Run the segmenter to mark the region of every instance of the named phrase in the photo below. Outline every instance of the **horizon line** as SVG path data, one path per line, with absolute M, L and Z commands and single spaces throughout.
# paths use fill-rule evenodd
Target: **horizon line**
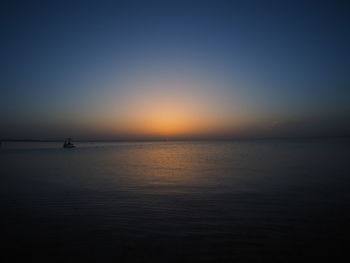
M 241 137 L 223 138 L 184 138 L 148 139 L 118 139 L 114 138 L 108 139 L 74 139 L 75 142 L 164 142 L 169 141 L 167 142 L 176 141 L 230 141 L 235 140 L 239 141 L 252 140 L 274 140 L 297 139 L 315 139 L 350 138 L 350 135 L 318 135 L 316 136 L 288 136 L 254 137 L 244 137 L 246 138 Z M 20 139 L 9 138 L 5 139 L 0 139 L 0 142 L 59 142 L 64 141 L 65 138 L 61 139 L 30 139 L 26 138 L 26 139 L 22 138 Z

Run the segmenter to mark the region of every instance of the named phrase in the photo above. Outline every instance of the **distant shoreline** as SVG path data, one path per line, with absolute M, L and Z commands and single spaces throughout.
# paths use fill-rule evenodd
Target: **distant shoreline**
M 350 138 L 350 135 L 343 135 L 341 136 L 304 136 L 282 137 L 273 137 L 237 138 L 200 138 L 196 139 L 192 138 L 184 139 L 186 138 L 180 139 L 75 139 L 74 142 L 90 142 L 94 143 L 95 142 L 99 143 L 106 142 L 162 142 L 169 141 L 167 142 L 188 141 L 253 141 L 276 140 L 309 140 L 316 139 L 314 140 L 321 139 L 343 139 Z M 64 139 L 0 139 L 0 142 L 60 142 L 64 141 Z

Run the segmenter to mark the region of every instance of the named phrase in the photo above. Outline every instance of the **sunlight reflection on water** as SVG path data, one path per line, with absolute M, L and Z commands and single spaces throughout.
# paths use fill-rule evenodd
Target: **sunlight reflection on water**
M 86 249 L 95 250 L 93 257 L 105 257 L 110 260 L 122 253 L 126 260 L 138 260 L 134 253 L 143 253 L 146 257 L 161 261 L 175 254 L 174 262 L 186 258 L 193 259 L 226 260 L 241 259 L 257 261 L 272 253 L 277 249 L 284 252 L 275 256 L 283 258 L 285 253 L 290 256 L 297 245 L 303 251 L 302 255 L 309 253 L 300 242 L 317 242 L 324 237 L 338 244 L 342 239 L 333 235 L 336 225 L 344 225 L 350 217 L 344 208 L 350 204 L 349 183 L 347 176 L 350 170 L 347 158 L 349 151 L 348 140 L 317 141 L 192 142 L 99 143 L 77 143 L 77 149 L 66 150 L 56 143 L 47 143 L 45 147 L 21 146 L 1 148 L 0 156 L 2 181 L 0 186 L 2 210 L 1 215 L 7 227 L 3 237 L 12 240 L 8 245 L 23 246 L 31 250 L 43 249 L 70 257 L 83 257 Z M 42 243 L 37 240 L 38 234 L 46 241 Z M 334 217 L 334 209 L 338 210 L 338 216 Z M 58 248 L 61 252 L 56 251 L 57 242 L 61 242 Z

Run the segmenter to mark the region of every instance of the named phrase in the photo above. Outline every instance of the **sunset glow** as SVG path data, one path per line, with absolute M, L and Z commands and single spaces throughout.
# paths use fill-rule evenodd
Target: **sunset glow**
M 82 139 L 115 140 L 142 139 L 204 139 L 306 136 L 338 136 L 350 133 L 349 114 L 349 90 L 347 86 L 350 74 L 345 71 L 349 68 L 347 32 L 348 28 L 340 23 L 342 15 L 335 17 L 325 9 L 313 18 L 292 6 L 280 9 L 276 5 L 277 12 L 261 12 L 266 7 L 257 2 L 257 14 L 249 3 L 190 5 L 175 1 L 171 4 L 163 1 L 141 5 L 125 4 L 106 6 L 96 9 L 88 5 L 69 13 L 64 7 L 38 6 L 37 14 L 27 18 L 25 14 L 32 12 L 24 6 L 19 6 L 19 11 L 4 19 L 9 31 L 3 43 L 3 94 L 0 98 L 1 137 L 9 138 L 56 139 L 69 136 Z M 300 17 L 300 21 L 295 24 L 295 17 Z
M 6 0 L 1 2 L 0 81 L 0 178 L 3 259 L 10 258 L 11 262 L 76 263 L 140 262 L 149 263 L 186 262 L 193 263 L 324 262 L 346 262 L 350 237 L 350 153 L 350 1 L 338 0 L 248 0 L 84 0 L 66 1 Z

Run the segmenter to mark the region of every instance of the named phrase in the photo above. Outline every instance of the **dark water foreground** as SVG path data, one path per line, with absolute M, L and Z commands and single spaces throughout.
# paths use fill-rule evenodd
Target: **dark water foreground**
M 327 259 L 331 262 L 340 262 L 340 256 L 348 256 L 350 241 L 350 141 L 346 139 L 328 140 L 217 142 L 175 142 L 88 144 L 81 143 L 78 148 L 69 150 L 60 148 L 61 144 L 26 144 L 18 145 L 5 143 L 0 151 L 0 167 L 1 181 L 0 188 L 2 257 L 10 256 L 12 262 L 34 259 L 38 262 L 297 262 Z

